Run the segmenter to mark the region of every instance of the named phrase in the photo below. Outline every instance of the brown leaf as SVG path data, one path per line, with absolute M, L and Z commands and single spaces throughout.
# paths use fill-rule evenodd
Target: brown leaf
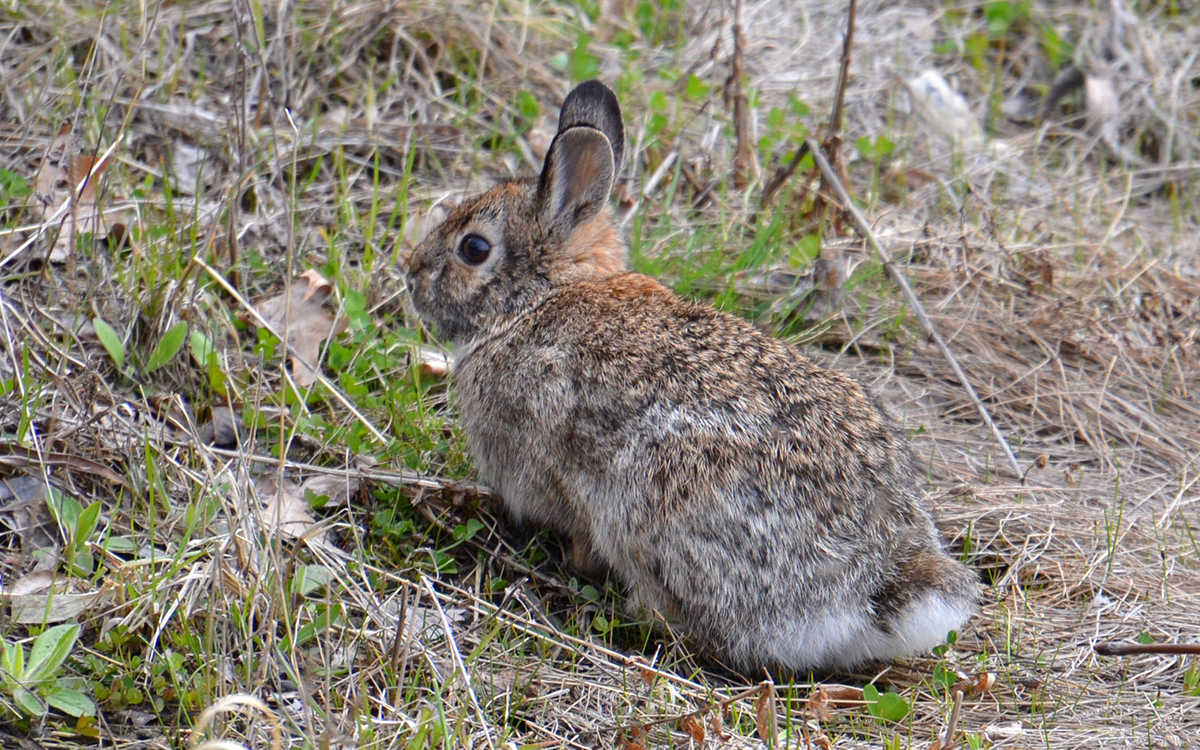
M 723 725 L 724 713 L 721 709 L 713 712 L 709 719 L 709 733 L 721 741 L 727 741 L 729 736 L 723 731 Z
M 756 730 L 759 737 L 769 748 L 775 748 L 775 724 L 774 685 L 770 682 L 764 682 L 759 697 L 756 702 Z
M 965 692 L 969 695 L 974 696 L 982 695 L 990 693 L 996 682 L 998 676 L 993 672 L 986 672 L 978 674 L 972 679 Z
M 824 685 L 820 687 L 828 699 L 828 705 L 834 708 L 854 708 L 864 706 L 864 697 L 863 690 L 857 686 L 836 685 Z
M 69 579 L 58 577 L 51 571 L 39 571 L 17 580 L 0 595 L 0 603 L 8 605 L 10 621 L 25 624 L 48 624 L 80 619 L 90 612 L 107 603 L 114 596 L 114 585 L 106 582 L 100 589 L 88 590 L 87 583 L 79 579 Z
M 832 744 L 828 736 L 824 732 L 820 732 L 810 740 L 811 747 L 820 750 L 832 750 Z
M 43 476 L 17 475 L 0 480 L 0 523 L 6 526 L 20 539 L 22 553 L 29 554 L 38 549 L 55 547 L 57 539 L 57 528 L 46 502 L 48 486 Z
M 63 262 L 72 255 L 74 238 L 82 232 L 91 232 L 95 238 L 105 238 L 109 233 L 110 220 L 121 227 L 120 233 L 124 235 L 124 221 L 118 212 L 99 210 L 96 204 L 96 185 L 108 162 L 102 162 L 94 155 L 81 153 L 82 143 L 73 135 L 70 123 L 64 123 L 56 137 L 52 142 L 34 178 L 33 218 L 38 221 L 53 221 L 61 226 L 50 231 L 52 237 L 56 231 L 55 243 L 48 256 L 50 262 Z M 74 203 L 60 216 L 59 212 L 72 199 Z
M 67 590 L 67 580 L 59 580 L 55 572 L 47 570 L 45 571 L 38 571 L 21 577 L 12 582 L 4 592 L 10 595 L 27 595 L 47 592 L 53 587 L 57 593 Z
M 287 479 L 278 480 L 273 476 L 260 477 L 256 485 L 257 492 L 261 505 L 259 516 L 262 523 L 269 533 L 277 532 L 283 537 L 296 539 L 305 538 L 312 544 L 323 545 L 327 543 L 325 532 L 315 528 L 316 522 L 311 513 L 300 486 Z
M 706 735 L 705 727 L 696 715 L 686 715 L 679 720 L 679 729 L 694 741 L 700 745 L 704 742 Z
M 316 301 L 323 302 L 333 292 L 333 285 L 322 276 L 314 269 L 309 269 L 298 275 L 309 283 L 304 295 L 304 300 L 316 299 Z
M 656 672 L 650 668 L 649 664 L 644 657 L 638 655 L 631 657 L 633 662 L 638 668 L 640 677 L 644 684 L 648 686 L 652 686 L 657 676 Z
M 806 708 L 810 714 L 819 721 L 827 721 L 831 720 L 833 716 L 829 706 L 830 702 L 829 696 L 822 686 L 818 685 L 813 689 L 806 703 Z
M 644 739 L 645 731 L 643 727 L 639 726 L 634 726 L 619 735 L 619 747 L 623 750 L 645 750 Z
M 231 408 L 227 406 L 214 406 L 211 410 L 210 420 L 199 428 L 200 437 L 202 442 L 220 447 L 232 447 L 237 445 L 240 436 L 244 431 L 239 415 Z
M 305 481 L 300 488 L 301 496 L 306 498 L 309 492 L 316 497 L 328 497 L 325 507 L 333 507 L 345 505 L 349 502 L 350 498 L 358 494 L 362 482 L 359 478 L 352 476 L 324 475 L 317 475 Z
M 347 318 L 334 319 L 322 309 L 322 303 L 329 297 L 334 287 L 314 270 L 309 270 L 299 276 L 308 282 L 307 286 L 293 285 L 291 290 L 259 303 L 255 308 L 275 333 L 286 338 L 296 355 L 291 358 L 293 379 L 299 387 L 308 387 L 317 381 L 317 372 L 306 365 L 304 360 L 316 366 L 320 353 L 321 342 L 343 332 L 349 323 Z

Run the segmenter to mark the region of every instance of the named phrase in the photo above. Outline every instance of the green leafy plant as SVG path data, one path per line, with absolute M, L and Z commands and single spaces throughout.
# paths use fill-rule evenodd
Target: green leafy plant
M 990 0 L 984 4 L 983 11 L 984 17 L 987 23 L 988 31 L 994 38 L 1000 37 L 1029 19 L 1031 7 L 1029 0 L 1019 0 L 1015 2 L 1008 0 Z
M 13 204 L 19 204 L 30 195 L 30 189 L 28 182 L 18 173 L 8 169 L 0 168 L 0 209 Z
M 1185 671 L 1183 680 L 1186 694 L 1195 697 L 1200 696 L 1200 660 L 1192 659 L 1186 671 Z
M 872 139 L 866 136 L 859 137 L 855 142 L 856 148 L 863 157 L 871 161 L 879 161 L 888 157 L 895 151 L 895 144 L 884 135 L 879 135 L 876 139 Z
M 76 623 L 65 623 L 47 629 L 36 638 L 28 655 L 22 645 L 5 641 L 0 642 L 0 689 L 13 702 L 5 708 L 16 711 L 21 718 L 38 718 L 47 714 L 51 708 L 76 718 L 95 715 L 95 705 L 92 699 L 79 690 L 80 680 L 59 676 L 59 671 L 77 641 L 81 628 Z
M 144 366 L 144 370 L 148 373 L 155 371 L 172 360 L 182 347 L 187 336 L 188 325 L 184 322 L 180 322 L 167 330 L 151 353 Z
M 569 54 L 568 69 L 572 80 L 577 81 L 587 80 L 596 77 L 599 73 L 599 58 L 588 51 L 592 38 L 590 34 L 582 33 L 578 36 L 576 48 Z
M 66 537 L 66 545 L 62 552 L 62 557 L 70 567 L 71 572 L 78 575 L 89 576 L 94 572 L 94 558 L 87 544 L 96 530 L 99 520 L 100 502 L 94 502 L 85 508 L 75 498 L 67 496 L 56 490 L 52 490 L 48 498 L 48 504 Z
M 96 334 L 102 345 L 113 361 L 119 371 L 123 371 L 125 362 L 125 350 L 123 341 L 115 329 L 102 319 L 96 317 L 93 322 Z
M 209 385 L 212 390 L 219 393 L 223 391 L 226 385 L 226 380 L 215 345 L 201 332 L 193 331 L 189 337 L 189 346 L 194 362 L 207 372 Z
M 873 684 L 867 684 L 863 689 L 866 706 L 869 714 L 881 722 L 900 722 L 907 716 L 910 710 L 910 704 L 897 693 L 890 691 L 881 694 Z

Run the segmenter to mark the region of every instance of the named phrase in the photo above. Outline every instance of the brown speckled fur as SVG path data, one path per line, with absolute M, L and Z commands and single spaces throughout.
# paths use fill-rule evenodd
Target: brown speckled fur
M 859 385 L 845 374 L 821 368 L 790 345 L 764 335 L 744 320 L 678 297 L 653 279 L 625 270 L 625 249 L 611 221 L 607 202 L 623 139 L 615 96 L 599 83 L 587 82 L 569 96 L 540 180 L 505 183 L 457 207 L 407 261 L 407 281 L 420 315 L 456 345 L 455 398 L 480 475 L 501 495 L 512 516 L 555 528 L 620 576 L 637 604 L 680 618 L 702 645 L 739 667 L 798 669 L 847 666 L 930 648 L 969 616 L 978 592 L 972 574 L 943 551 L 931 516 L 920 497 L 907 443 Z M 485 238 L 492 249 L 486 262 L 471 266 L 458 251 L 469 233 Z

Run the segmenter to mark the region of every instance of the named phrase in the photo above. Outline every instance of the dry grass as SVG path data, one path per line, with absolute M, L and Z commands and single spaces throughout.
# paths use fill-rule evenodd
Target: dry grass
M 1195 539 L 1200 449 L 1200 153 L 1200 68 L 1195 58 L 1197 11 L 1133 3 L 1112 85 L 1122 104 L 1111 143 L 1083 124 L 1015 123 L 999 113 L 1006 100 L 1051 81 L 1046 28 L 1078 45 L 1078 62 L 1100 61 L 1107 16 L 1087 3 L 1032 3 L 1030 18 L 979 42 L 988 21 L 976 5 L 860 3 L 846 130 L 851 186 L 1028 472 L 1013 477 L 938 350 L 920 333 L 852 230 L 827 223 L 822 258 L 846 289 L 805 313 L 793 298 L 805 268 L 789 259 L 814 229 L 812 183 L 803 169 L 760 216 L 757 190 L 724 183 L 735 157 L 732 105 L 720 95 L 731 63 L 733 4 L 711 3 L 639 17 L 641 3 L 604 1 L 590 13 L 564 3 L 368 2 L 266 7 L 254 2 L 152 5 L 29 2 L 0 7 L 0 359 L 0 464 L 87 504 L 100 500 L 104 534 L 131 539 L 129 552 L 96 552 L 90 575 L 57 558 L 71 532 L 46 523 L 39 501 L 3 494 L 5 591 L 33 570 L 56 571 L 80 594 L 106 592 L 78 617 L 85 631 L 65 670 L 101 699 L 99 723 L 10 721 L 12 732 L 70 744 L 97 732 L 115 747 L 182 747 L 201 709 L 232 693 L 260 697 L 292 746 L 451 747 L 699 747 L 682 718 L 756 684 L 692 656 L 683 640 L 626 620 L 611 584 L 574 580 L 552 539 L 505 527 L 475 486 L 440 383 L 420 375 L 416 332 L 391 264 L 432 204 L 500 177 L 535 170 L 571 75 L 597 74 L 616 84 L 628 114 L 630 145 L 619 199 L 638 265 L 727 306 L 754 310 L 873 385 L 912 431 L 945 534 L 992 585 L 989 601 L 948 654 L 824 681 L 890 684 L 913 709 L 901 724 L 882 724 L 851 703 L 812 713 L 807 681 L 780 688 L 769 716 L 755 692 L 701 718 L 722 716 L 725 745 L 755 747 L 769 725 L 788 746 L 925 748 L 943 729 L 952 701 L 937 675 L 995 673 L 995 686 L 965 698 L 959 739 L 992 747 L 1189 747 L 1200 743 L 1195 657 L 1096 657 L 1092 643 L 1147 634 L 1158 642 L 1193 641 L 1200 630 L 1200 547 Z M 845 11 L 839 3 L 743 2 L 744 70 L 764 179 L 789 158 L 801 126 L 818 131 L 832 104 Z M 129 244 L 82 242 L 64 263 L 43 263 L 55 230 L 28 242 L 36 195 L 20 195 L 14 175 L 30 186 L 62 122 L 71 122 L 81 154 L 112 152 L 98 204 L 128 226 Z M 289 380 L 280 349 L 253 332 L 242 300 L 268 296 L 305 267 L 330 277 L 351 330 L 326 352 L 328 383 L 306 399 L 280 397 Z M 904 83 L 931 68 L 953 82 L 990 138 L 954 149 L 910 108 Z M 303 540 L 273 522 L 263 476 L 344 480 Z M 234 450 L 216 449 L 199 437 L 215 409 L 226 403 L 258 430 Z M 216 346 L 211 360 L 189 346 L 163 367 L 147 367 L 158 342 L 181 320 Z M 267 747 L 266 722 L 231 719 L 208 733 Z M 120 333 L 128 362 L 120 372 L 96 335 L 96 317 Z M 6 621 L 0 632 L 9 643 L 27 637 L 27 625 Z M 893 143 L 881 156 L 854 142 Z M 812 114 L 789 108 L 794 93 Z

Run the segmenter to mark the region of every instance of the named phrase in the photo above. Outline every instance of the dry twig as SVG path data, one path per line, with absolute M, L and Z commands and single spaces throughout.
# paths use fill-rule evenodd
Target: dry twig
M 1096 643 L 1093 647 L 1097 654 L 1108 656 L 1118 656 L 1152 654 L 1161 655 L 1200 655 L 1200 643 L 1183 644 L 1153 643 L 1147 644 L 1110 641 Z
M 1023 473 L 1005 438 L 996 425 L 954 356 L 928 317 L 923 306 L 902 274 L 879 243 L 866 219 L 854 204 L 847 191 L 817 145 L 810 142 L 809 147 L 826 182 L 834 191 L 860 232 L 875 252 L 890 277 L 898 286 L 922 326 L 938 347 L 976 408 L 981 418 L 989 428 L 1004 453 L 1015 476 L 1019 478 Z

